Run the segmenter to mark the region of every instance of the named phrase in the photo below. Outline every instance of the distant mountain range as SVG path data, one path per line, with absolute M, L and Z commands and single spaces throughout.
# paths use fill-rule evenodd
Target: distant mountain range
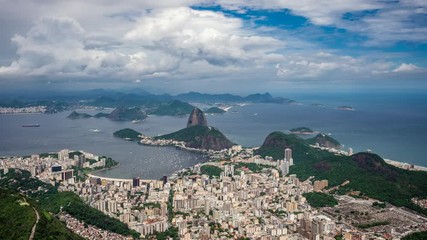
M 281 104 L 288 103 L 296 103 L 295 101 L 287 98 L 275 97 L 268 93 L 257 93 L 246 96 L 242 96 L 229 94 L 211 94 L 192 92 L 177 95 L 163 94 L 153 94 L 141 89 L 137 89 L 129 92 L 123 92 L 111 90 L 95 89 L 95 90 L 68 92 L 63 94 L 41 95 L 36 97 L 32 96 L 15 96 L 3 97 L 0 101 L 0 107 L 26 107 L 31 106 L 44 105 L 48 107 L 48 112 L 53 113 L 65 110 L 75 109 L 82 106 L 109 107 L 109 108 L 124 107 L 143 107 L 148 112 L 153 111 L 169 103 L 174 103 L 174 99 L 184 102 L 211 103 L 237 103 L 241 102 L 258 103 L 277 103 Z

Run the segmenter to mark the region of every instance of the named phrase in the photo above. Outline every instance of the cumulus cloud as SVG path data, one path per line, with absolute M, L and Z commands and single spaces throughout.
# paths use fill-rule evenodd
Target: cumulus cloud
M 190 61 L 206 61 L 213 65 L 232 65 L 251 62 L 255 59 L 259 59 L 262 61 L 268 57 L 270 51 L 274 51 L 282 46 L 282 42 L 270 37 L 258 36 L 243 29 L 243 25 L 240 19 L 226 17 L 222 14 L 209 11 L 199 11 L 188 8 L 175 8 L 165 10 L 153 11 L 143 17 L 138 22 L 136 28 L 129 32 L 125 36 L 125 40 L 131 43 L 147 47 L 152 47 L 159 49 L 173 56 L 187 59 Z
M 191 70 L 183 65 L 198 62 L 206 62 L 204 70 L 213 70 L 216 66 L 238 68 L 259 67 L 281 59 L 281 55 L 274 52 L 282 47 L 282 42 L 271 37 L 259 36 L 249 30 L 245 29 L 241 20 L 224 16 L 223 14 L 210 11 L 199 11 L 184 7 L 146 11 L 137 18 L 132 27 L 126 32 L 113 38 L 108 38 L 96 32 L 88 33 L 76 20 L 69 18 L 42 18 L 24 35 L 16 35 L 12 40 L 17 47 L 18 59 L 14 61 L 8 66 L 0 67 L 0 73 L 7 74 L 36 75 L 70 75 L 93 76 L 112 76 L 128 78 L 151 77 L 183 75 L 191 75 Z
M 420 70 L 422 69 L 413 64 L 403 63 L 402 64 L 398 66 L 398 67 L 393 70 L 393 72 L 410 72 L 418 70 Z
M 98 73 L 100 69 L 107 70 L 106 74 L 120 69 L 124 65 L 125 57 L 112 52 L 107 52 L 95 49 L 87 49 L 85 43 L 85 31 L 75 19 L 66 18 L 43 18 L 35 24 L 25 36 L 20 35 L 16 35 L 12 38 L 12 42 L 17 46 L 18 59 L 12 62 L 10 66 L 0 67 L 0 73 L 7 74 L 30 75 L 40 75 L 55 74 L 60 75 L 73 74 L 77 75 Z
M 319 53 L 306 54 L 296 54 L 287 57 L 287 61 L 281 63 L 276 66 L 277 70 L 277 75 L 282 78 L 289 79 L 323 79 L 326 77 L 330 77 L 334 79 L 349 80 L 364 78 L 380 73 L 384 74 L 390 72 L 392 65 L 392 63 L 376 60 L 337 55 L 324 52 L 317 52 Z

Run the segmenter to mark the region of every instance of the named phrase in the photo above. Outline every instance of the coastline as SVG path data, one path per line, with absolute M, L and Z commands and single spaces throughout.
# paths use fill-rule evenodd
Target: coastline
M 427 171 L 427 167 L 420 166 L 418 165 L 411 164 L 404 162 L 395 161 L 390 159 L 384 159 L 385 162 L 393 166 L 403 169 L 411 171 Z

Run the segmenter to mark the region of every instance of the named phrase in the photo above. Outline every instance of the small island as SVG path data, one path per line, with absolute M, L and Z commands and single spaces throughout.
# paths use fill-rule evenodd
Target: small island
M 218 107 L 213 107 L 206 109 L 204 112 L 208 114 L 221 114 L 226 112 L 225 110 Z
M 147 118 L 147 114 L 139 108 L 138 107 L 130 108 L 119 107 L 115 109 L 110 113 L 104 113 L 100 112 L 93 116 L 89 114 L 85 113 L 81 113 L 74 111 L 69 115 L 68 114 L 67 118 L 72 119 L 85 119 L 94 117 L 95 118 L 107 118 L 113 121 L 139 121 L 143 120 Z
M 355 109 L 353 107 L 349 106 L 340 106 L 335 109 L 349 111 L 354 111 Z
M 308 135 L 317 134 L 320 132 L 314 131 L 311 129 L 307 127 L 297 127 L 299 128 L 295 128 L 288 130 L 293 134 L 304 135 Z
M 75 111 L 74 111 L 68 115 L 67 118 L 72 119 L 85 119 L 93 117 L 89 114 L 85 113 L 79 113 Z
M 141 140 L 141 136 L 142 134 L 134 130 L 129 128 L 124 128 L 126 129 L 122 129 L 113 133 L 114 137 L 116 137 L 131 141 L 137 141 Z

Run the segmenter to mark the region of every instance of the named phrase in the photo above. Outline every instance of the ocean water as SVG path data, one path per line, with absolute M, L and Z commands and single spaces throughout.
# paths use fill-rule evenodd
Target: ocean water
M 423 149 L 427 141 L 427 96 L 420 92 L 417 93 L 338 93 L 282 94 L 296 100 L 302 105 L 274 104 L 256 104 L 232 107 L 227 113 L 220 115 L 207 115 L 208 123 L 218 128 L 233 141 L 244 146 L 260 146 L 271 131 L 286 131 L 292 128 L 305 126 L 321 132 L 329 133 L 347 147 L 352 147 L 355 152 L 370 149 L 384 158 L 426 166 L 427 162 Z M 151 179 L 157 179 L 178 170 L 208 160 L 204 156 L 179 150 L 172 147 L 156 147 L 144 146 L 114 138 L 112 133 L 127 126 L 150 136 L 168 133 L 184 128 L 188 117 L 165 117 L 151 116 L 141 123 L 115 122 L 104 119 L 89 119 L 73 120 L 65 118 L 70 112 L 54 114 L 0 115 L 0 156 L 26 155 L 63 149 L 83 150 L 97 154 L 110 156 L 119 161 L 121 166 L 111 170 L 100 172 L 100 175 L 112 177 L 139 177 Z M 42 126 L 38 128 L 22 128 L 22 124 L 38 123 Z M 344 105 L 353 106 L 354 111 L 337 110 L 336 107 Z M 311 104 L 324 104 L 322 108 Z M 84 111 L 93 114 L 98 111 Z M 99 128 L 99 134 L 92 131 Z

